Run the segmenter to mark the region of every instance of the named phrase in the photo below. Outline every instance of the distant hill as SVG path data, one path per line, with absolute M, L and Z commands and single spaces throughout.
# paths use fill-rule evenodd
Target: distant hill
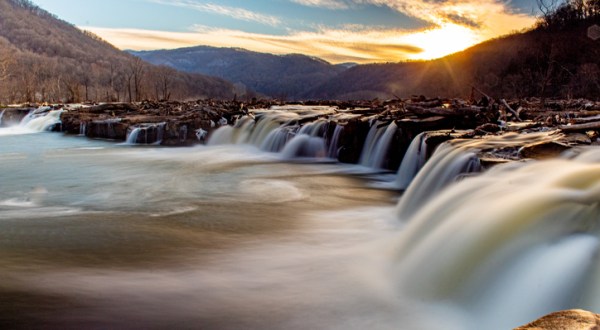
M 0 103 L 43 101 L 56 102 L 105 101 L 133 101 L 145 99 L 187 99 L 208 97 L 223 98 L 233 97 L 234 91 L 233 85 L 221 79 L 178 72 L 170 68 L 150 65 L 131 55 L 121 51 L 92 34 L 78 29 L 72 25 L 57 18 L 26 0 L 0 0 Z
M 205 74 L 222 78 L 268 96 L 290 100 L 297 99 L 313 86 L 326 82 L 353 65 L 351 62 L 343 65 L 333 65 L 321 59 L 298 54 L 278 55 L 254 52 L 238 48 L 219 48 L 203 46 L 170 50 L 144 51 L 129 51 L 133 54 L 151 63 L 158 65 L 165 65 L 182 71 Z
M 588 30 L 596 24 L 600 25 L 599 16 L 571 20 L 568 24 L 549 26 L 542 24 L 532 30 L 507 36 L 482 43 L 466 50 L 437 60 L 416 62 L 361 65 L 352 67 L 326 82 L 315 86 L 301 97 L 310 99 L 383 99 L 416 95 L 452 97 L 470 97 L 473 87 L 493 97 L 525 97 L 600 98 L 600 40 L 588 37 Z

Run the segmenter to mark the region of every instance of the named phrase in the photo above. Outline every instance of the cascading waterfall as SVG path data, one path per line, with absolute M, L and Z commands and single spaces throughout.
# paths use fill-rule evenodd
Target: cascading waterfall
M 139 137 L 139 133 L 144 129 L 140 127 L 134 127 L 129 133 L 127 136 L 125 144 L 137 144 L 138 139 Z
M 425 302 L 447 302 L 464 311 L 472 322 L 467 328 L 488 328 L 507 329 L 523 324 L 552 311 L 571 308 L 582 308 L 597 311 L 600 306 L 600 261 L 598 256 L 600 207 L 600 164 L 588 160 L 600 157 L 599 150 L 593 150 L 571 160 L 563 159 L 513 163 L 498 165 L 482 175 L 471 177 L 449 187 L 418 208 L 404 213 L 408 217 L 400 219 L 407 223 L 396 242 L 397 280 L 403 293 Z M 399 204 L 400 209 L 413 206 L 403 200 Z M 433 168 L 425 166 L 419 175 L 430 172 Z M 453 148 L 446 147 L 440 153 L 450 154 Z M 416 179 L 411 186 L 428 184 Z M 458 158 L 464 154 L 460 153 L 453 157 Z
M 83 121 L 81 122 L 80 123 L 80 131 L 79 135 L 82 136 L 86 136 L 87 127 L 87 123 Z
M 25 129 L 37 132 L 45 131 L 50 129 L 56 125 L 61 123 L 60 117 L 64 110 L 53 110 L 46 112 L 47 108 L 44 108 L 44 110 L 40 110 L 41 108 L 34 111 L 30 112 L 21 122 L 19 126 Z
M 478 172 L 481 168 L 479 159 L 477 155 L 479 151 L 501 149 L 533 143 L 556 140 L 563 136 L 552 132 L 540 132 L 542 133 L 518 134 L 507 134 L 500 136 L 493 136 L 482 139 L 462 140 L 454 140 L 443 143 L 436 150 L 430 159 L 417 174 L 406 190 L 397 208 L 400 219 L 406 220 L 428 202 L 431 197 L 438 193 L 449 184 L 465 173 Z
M 164 130 L 167 123 L 159 123 L 157 124 L 142 124 L 136 127 L 133 127 L 127 136 L 125 144 L 146 144 L 161 145 L 164 135 Z M 142 139 L 140 138 L 140 134 L 144 134 Z
M 0 112 L 0 127 L 2 127 L 2 121 L 5 111 L 6 110 L 2 110 L 2 112 Z
M 397 130 L 397 125 L 393 122 L 386 126 L 380 122 L 376 121 L 372 126 L 369 132 L 363 148 L 359 163 L 364 166 L 379 169 L 383 168 L 386 157 L 392 140 Z
M 322 158 L 326 157 L 326 149 L 325 142 L 323 138 L 311 136 L 306 134 L 299 134 L 294 137 L 284 148 L 281 153 L 283 157 L 289 159 L 298 157 L 317 158 Z
M 261 145 L 259 149 L 270 152 L 280 152 L 285 146 L 294 136 L 294 127 L 278 127 L 269 133 L 269 134 Z
M 233 144 L 246 144 L 253 145 L 265 151 L 280 153 L 285 158 L 307 157 L 316 158 L 323 158 L 329 155 L 328 147 L 325 138 L 329 121 L 319 116 L 335 113 L 330 107 L 311 107 L 293 106 L 291 107 L 274 107 L 269 110 L 255 110 L 255 118 L 251 115 L 240 118 L 233 127 L 225 126 L 218 128 L 209 138 L 208 145 Z M 339 131 L 335 137 L 339 138 Z M 303 120 L 308 122 L 300 124 Z M 337 138 L 335 144 L 337 145 Z
M 417 135 L 413 140 L 409 146 L 402 161 L 396 177 L 395 187 L 404 191 L 410 184 L 420 170 L 425 165 L 427 158 L 427 146 L 426 142 L 427 138 L 427 132 L 424 132 Z
M 338 146 L 340 137 L 344 129 L 344 126 L 338 125 L 336 125 L 331 141 L 327 144 L 329 145 L 327 155 L 330 158 L 337 159 L 338 157 L 339 150 Z

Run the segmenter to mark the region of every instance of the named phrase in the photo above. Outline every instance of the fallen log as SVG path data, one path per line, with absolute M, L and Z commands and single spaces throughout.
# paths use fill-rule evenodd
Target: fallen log
M 515 111 L 506 101 L 505 99 L 502 99 L 500 100 L 503 105 L 504 105 L 506 109 L 514 115 L 517 121 L 522 121 L 519 114 L 519 111 Z
M 593 122 L 579 124 L 567 125 L 560 125 L 558 128 L 564 132 L 574 132 L 592 130 L 600 130 L 600 121 L 597 121 Z

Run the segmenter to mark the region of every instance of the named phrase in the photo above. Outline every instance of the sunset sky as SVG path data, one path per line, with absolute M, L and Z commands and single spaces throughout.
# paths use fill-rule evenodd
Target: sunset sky
M 229 0 L 222 1 L 196 0 L 33 0 L 38 6 L 83 29 L 93 32 L 121 49 L 147 50 L 204 45 L 223 47 L 240 47 L 256 51 L 280 54 L 299 53 L 320 57 L 333 63 L 352 62 L 394 62 L 406 60 L 437 58 L 463 49 L 482 41 L 531 26 L 535 20 L 535 0 L 496 1 L 492 0 L 430 0 L 426 1 L 402 0 Z

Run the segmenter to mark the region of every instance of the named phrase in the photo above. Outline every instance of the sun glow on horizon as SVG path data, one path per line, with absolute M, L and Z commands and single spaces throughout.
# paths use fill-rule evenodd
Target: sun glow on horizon
M 452 24 L 445 24 L 437 28 L 411 34 L 404 37 L 402 41 L 423 49 L 423 52 L 412 54 L 408 58 L 415 60 L 428 60 L 440 58 L 463 50 L 483 41 L 482 36 L 478 34 L 469 27 Z

